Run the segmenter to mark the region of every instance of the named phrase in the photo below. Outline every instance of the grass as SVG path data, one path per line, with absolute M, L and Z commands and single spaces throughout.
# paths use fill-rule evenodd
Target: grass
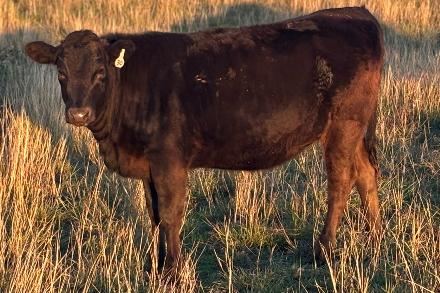
M 439 292 L 440 286 L 440 37 L 440 7 L 436 1 L 408 0 L 356 0 L 252 1 L 224 0 L 152 1 L 125 0 L 63 1 L 8 0 L 0 2 L 0 39 L 0 292 L 141 292 L 249 291 L 254 292 Z M 319 147 L 313 147 L 294 160 L 273 170 L 250 173 L 212 170 L 196 170 L 191 173 L 189 183 L 190 200 L 182 233 L 186 261 L 180 284 L 167 283 L 154 277 L 157 272 L 146 273 L 145 268 L 153 239 L 149 233 L 149 223 L 140 182 L 121 178 L 107 171 L 98 155 L 96 143 L 87 131 L 70 127 L 65 124 L 55 69 L 34 64 L 25 57 L 22 50 L 23 44 L 31 40 L 40 39 L 56 43 L 72 30 L 89 27 L 97 32 L 158 30 L 167 31 L 192 31 L 214 26 L 235 26 L 269 22 L 324 8 L 364 4 L 377 16 L 385 30 L 386 55 L 380 100 L 378 129 L 381 176 L 380 185 L 381 208 L 386 228 L 379 248 L 375 249 L 369 243 L 357 193 L 353 193 L 339 232 L 337 258 L 326 266 L 316 267 L 313 258 L 313 243 L 322 227 L 326 208 L 326 177 Z

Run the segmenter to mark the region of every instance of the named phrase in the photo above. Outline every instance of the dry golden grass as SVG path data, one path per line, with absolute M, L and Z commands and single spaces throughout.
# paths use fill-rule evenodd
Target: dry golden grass
M 0 5 L 0 126 L 0 292 L 75 292 L 79 291 L 120 292 L 152 291 L 156 292 L 231 291 L 276 292 L 282 291 L 341 292 L 439 292 L 440 287 L 440 4 L 434 0 L 333 0 L 272 0 L 250 1 L 228 0 L 149 0 L 67 1 L 1 0 Z M 382 175 L 380 186 L 381 206 L 386 227 L 380 248 L 370 246 L 357 196 L 354 191 L 340 231 L 337 258 L 326 267 L 315 267 L 311 245 L 321 229 L 326 209 L 326 179 L 319 148 L 314 147 L 296 159 L 274 170 L 251 173 L 199 170 L 192 172 L 190 180 L 190 200 L 183 232 L 186 261 L 179 286 L 156 279 L 157 272 L 146 273 L 145 268 L 152 241 L 143 231 L 149 231 L 141 185 L 135 181 L 123 179 L 106 171 L 97 153 L 95 142 L 87 131 L 69 127 L 64 123 L 63 108 L 54 69 L 33 64 L 22 54 L 23 43 L 39 38 L 56 43 L 72 30 L 88 27 L 96 32 L 157 30 L 190 31 L 220 25 L 238 26 L 278 20 L 328 7 L 365 4 L 379 19 L 385 30 L 387 58 L 383 77 L 378 128 L 380 160 Z

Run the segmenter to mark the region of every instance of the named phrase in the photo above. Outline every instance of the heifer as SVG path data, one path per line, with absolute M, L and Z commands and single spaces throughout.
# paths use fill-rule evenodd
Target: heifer
M 381 28 L 375 18 L 364 8 L 325 9 L 306 16 L 271 24 L 237 28 L 223 28 L 186 34 L 153 32 L 138 34 L 114 34 L 99 36 L 88 30 L 71 32 L 57 47 L 38 41 L 27 44 L 25 49 L 28 56 L 39 63 L 56 65 L 68 123 L 89 128 L 99 144 L 99 150 L 107 167 L 123 176 L 143 180 L 152 227 L 159 229 L 159 267 L 175 268 L 180 254 L 179 232 L 182 224 L 186 199 L 186 183 L 188 170 L 198 167 L 242 170 L 254 170 L 274 167 L 292 158 L 314 142 L 319 142 L 323 148 L 328 179 L 328 212 L 318 245 L 318 258 L 330 252 L 335 242 L 337 229 L 352 187 L 356 185 L 371 229 L 377 233 L 381 228 L 376 180 L 375 131 L 377 102 L 383 61 L 383 40 Z

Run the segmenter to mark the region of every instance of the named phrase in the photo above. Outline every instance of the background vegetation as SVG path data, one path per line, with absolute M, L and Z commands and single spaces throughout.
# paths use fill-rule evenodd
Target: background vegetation
M 250 1 L 228 0 L 100 0 L 86 1 L 64 0 L 0 0 L 0 240 L 0 292 L 29 292 L 89 291 L 98 292 L 180 291 L 329 292 L 440 292 L 440 34 L 440 3 L 436 0 L 272 0 Z M 274 170 L 251 173 L 199 170 L 192 172 L 189 182 L 190 199 L 182 232 L 186 261 L 179 285 L 159 281 L 144 271 L 150 246 L 149 225 L 140 182 L 123 179 L 107 171 L 98 155 L 96 145 L 88 131 L 66 126 L 55 69 L 34 64 L 22 54 L 23 43 L 41 38 L 56 45 L 70 31 L 88 27 L 98 33 L 116 31 L 133 32 L 149 30 L 190 31 L 216 26 L 235 26 L 271 22 L 328 7 L 352 6 L 364 4 L 380 21 L 386 33 L 386 56 L 380 100 L 378 129 L 381 172 L 380 189 L 381 206 L 386 228 L 380 249 L 371 249 L 364 225 L 357 194 L 353 193 L 340 230 L 336 261 L 321 267 L 315 266 L 311 245 L 321 229 L 326 211 L 326 178 L 319 148 L 314 146 L 296 159 Z

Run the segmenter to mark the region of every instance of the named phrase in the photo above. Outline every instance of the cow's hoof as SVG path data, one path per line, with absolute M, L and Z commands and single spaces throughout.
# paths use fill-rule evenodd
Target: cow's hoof
M 167 283 L 176 285 L 180 283 L 181 275 L 185 273 L 182 269 L 181 259 L 180 261 L 170 261 L 166 262 L 161 272 L 160 277 L 161 275 L 161 280 Z
M 315 260 L 317 265 L 321 266 L 328 262 L 333 256 L 332 247 L 333 246 L 331 242 L 326 239 L 322 237 L 315 243 L 314 248 L 314 252 Z

